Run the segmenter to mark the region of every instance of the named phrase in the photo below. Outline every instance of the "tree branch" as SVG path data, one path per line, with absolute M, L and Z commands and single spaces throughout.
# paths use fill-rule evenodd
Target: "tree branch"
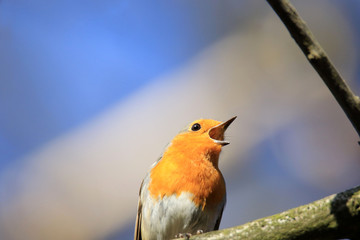
M 321 46 L 311 32 L 302 18 L 298 14 L 295 8 L 290 4 L 288 0 L 267 0 L 267 1 L 280 18 L 288 30 L 293 39 L 294 39 L 305 55 L 308 60 L 323 80 L 351 122 L 360 137 L 360 101 L 359 97 L 355 95 L 336 69 L 331 62 L 329 58 Z
M 360 186 L 325 198 L 306 205 L 295 208 L 275 215 L 250 222 L 240 226 L 207 233 L 191 237 L 191 239 L 196 240 L 208 239 L 212 240 L 223 239 L 260 240 L 275 239 L 280 240 L 284 239 L 297 240 L 314 239 L 321 240 L 345 238 L 356 239 L 360 239 Z M 307 58 L 329 89 L 351 122 L 360 137 L 360 98 L 354 94 L 329 59 L 327 55 L 304 22 L 293 7 L 288 0 L 266 0 L 278 15 L 285 25 L 290 33 Z
M 323 240 L 343 238 L 359 239 L 360 235 L 360 185 L 358 187 L 336 194 L 327 197 L 309 204 L 292 209 L 275 215 L 250 222 L 236 227 L 215 231 L 193 236 L 189 239 L 196 240 L 216 240 L 220 239 L 224 240 L 228 239 L 235 240 L 239 239 L 244 240 L 299 240 L 312 239 Z

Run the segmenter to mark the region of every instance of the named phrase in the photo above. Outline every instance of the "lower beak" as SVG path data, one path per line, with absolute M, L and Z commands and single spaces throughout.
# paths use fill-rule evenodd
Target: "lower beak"
M 224 133 L 229 126 L 236 118 L 236 116 L 214 127 L 209 130 L 209 135 L 212 140 L 216 143 L 223 146 L 227 145 L 231 142 L 225 141 L 224 140 Z

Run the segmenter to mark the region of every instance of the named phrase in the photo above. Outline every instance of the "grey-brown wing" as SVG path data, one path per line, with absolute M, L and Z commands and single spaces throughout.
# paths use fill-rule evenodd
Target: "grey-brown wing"
M 142 212 L 141 192 L 143 183 L 145 181 L 142 181 L 139 192 L 139 196 L 138 207 L 136 221 L 135 225 L 134 240 L 142 240 L 141 231 Z
M 214 229 L 214 230 L 218 230 L 220 225 L 221 220 L 223 211 L 224 210 L 224 206 L 223 206 L 217 219 L 216 222 Z
M 135 227 L 134 240 L 142 240 L 141 231 L 141 222 L 142 216 L 141 212 L 142 208 L 142 205 L 139 199 L 138 207 L 138 211 L 136 219 Z
M 135 226 L 134 240 L 142 240 L 141 230 L 142 214 L 142 193 L 143 187 L 147 188 L 150 178 L 150 172 L 148 172 L 148 173 L 143 180 L 140 187 L 139 194 L 138 209 Z M 154 167 L 162 158 L 162 156 L 158 157 L 160 158 L 151 166 Z

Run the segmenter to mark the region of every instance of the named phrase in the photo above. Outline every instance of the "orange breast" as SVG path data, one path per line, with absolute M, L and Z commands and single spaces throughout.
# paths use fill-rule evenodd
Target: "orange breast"
M 220 203 L 225 195 L 225 182 L 217 164 L 219 155 L 221 150 L 221 146 L 209 149 L 207 140 L 205 138 L 203 142 L 199 142 L 190 144 L 186 141 L 173 141 L 172 145 L 165 151 L 163 157 L 151 171 L 151 181 L 149 186 L 149 190 L 153 198 L 168 196 L 175 194 L 178 196 L 183 192 L 189 192 L 193 194 L 193 201 L 198 206 L 202 206 L 203 210 L 207 206 L 211 206 Z

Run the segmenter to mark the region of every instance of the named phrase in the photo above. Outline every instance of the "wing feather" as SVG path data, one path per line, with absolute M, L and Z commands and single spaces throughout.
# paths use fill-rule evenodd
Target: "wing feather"
M 141 193 L 144 181 L 145 180 L 143 180 L 140 187 L 139 194 L 138 208 L 137 213 L 136 221 L 135 225 L 134 240 L 142 240 L 141 231 L 142 212 L 142 206 Z
M 214 230 L 218 230 L 220 225 L 221 220 L 223 211 L 224 210 L 224 206 L 223 206 L 217 219 L 216 222 L 214 229 Z

